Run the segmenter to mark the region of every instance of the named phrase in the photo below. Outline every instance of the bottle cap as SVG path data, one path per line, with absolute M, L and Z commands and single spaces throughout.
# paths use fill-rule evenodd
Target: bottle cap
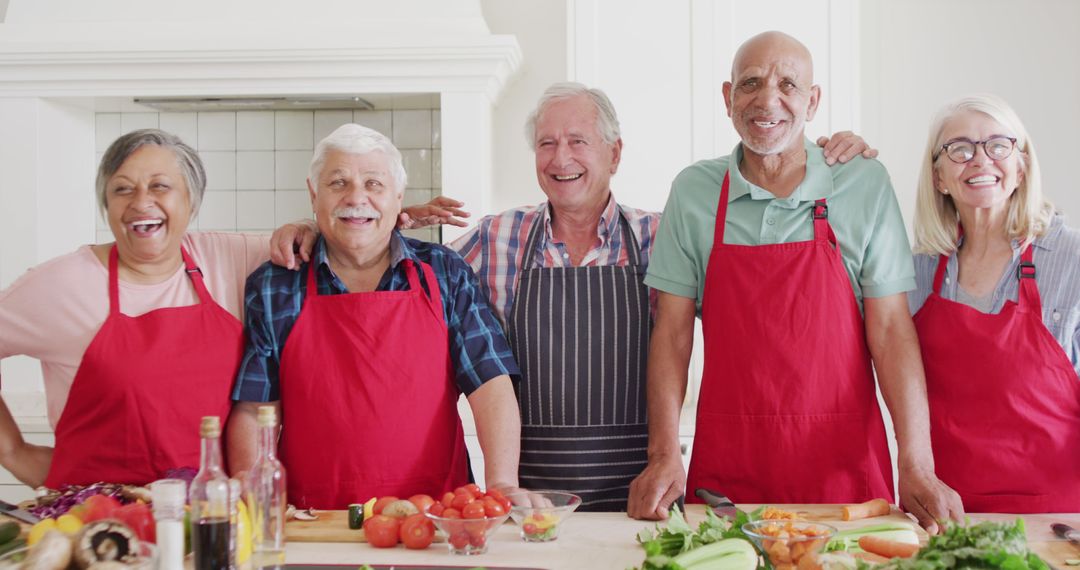
M 184 480 L 178 479 L 163 479 L 153 482 L 150 486 L 154 509 L 183 509 L 187 499 L 187 484 Z
M 213 438 L 220 437 L 221 430 L 220 425 L 220 420 L 218 416 L 206 416 L 202 418 L 200 428 L 200 436 L 204 438 Z
M 257 414 L 257 423 L 259 427 L 272 427 L 277 425 L 276 411 L 273 406 L 259 406 Z

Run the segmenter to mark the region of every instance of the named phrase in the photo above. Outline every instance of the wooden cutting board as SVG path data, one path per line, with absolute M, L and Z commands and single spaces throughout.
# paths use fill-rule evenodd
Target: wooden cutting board
M 289 520 L 285 526 L 286 540 L 292 542 L 366 542 L 362 529 L 350 529 L 348 523 L 348 512 L 343 510 L 328 510 L 324 511 L 317 511 L 318 519 L 313 521 Z M 438 532 L 435 537 L 435 542 L 445 542 L 446 538 Z

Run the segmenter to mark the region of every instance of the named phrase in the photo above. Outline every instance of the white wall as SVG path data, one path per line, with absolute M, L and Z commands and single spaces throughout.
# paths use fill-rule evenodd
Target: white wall
M 942 104 L 954 98 L 974 92 L 990 92 L 1001 96 L 1016 109 L 1035 143 L 1040 157 L 1046 195 L 1077 224 L 1080 220 L 1080 199 L 1072 166 L 1080 150 L 1076 134 L 1080 129 L 1080 3 L 1067 0 L 1030 0 L 1022 3 L 1008 0 L 912 0 L 898 1 L 868 0 L 862 3 L 862 39 L 863 135 L 881 150 L 881 159 L 890 172 L 910 229 L 918 170 L 931 117 Z

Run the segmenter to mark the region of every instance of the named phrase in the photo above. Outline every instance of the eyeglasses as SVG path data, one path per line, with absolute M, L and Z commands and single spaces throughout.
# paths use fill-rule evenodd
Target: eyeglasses
M 956 139 L 943 144 L 933 156 L 934 161 L 944 152 L 953 163 L 965 163 L 970 161 L 974 158 L 977 146 L 981 144 L 987 157 L 994 161 L 1004 160 L 1012 154 L 1017 139 L 1012 137 L 994 136 L 982 141 L 974 141 L 964 138 Z

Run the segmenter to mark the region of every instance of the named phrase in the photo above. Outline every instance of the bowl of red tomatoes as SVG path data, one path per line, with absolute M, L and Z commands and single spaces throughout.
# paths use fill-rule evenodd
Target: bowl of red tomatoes
M 511 501 L 495 488 L 484 492 L 476 484 L 469 484 L 444 494 L 442 498 L 426 508 L 425 514 L 446 537 L 449 550 L 452 554 L 467 555 L 483 554 L 487 552 L 489 540 L 496 529 L 506 521 L 510 514 Z
M 512 503 L 511 515 L 516 523 L 520 526 L 522 539 L 527 542 L 545 542 L 557 540 L 562 522 L 581 504 L 581 499 L 578 495 L 561 491 L 526 491 L 506 495 Z

